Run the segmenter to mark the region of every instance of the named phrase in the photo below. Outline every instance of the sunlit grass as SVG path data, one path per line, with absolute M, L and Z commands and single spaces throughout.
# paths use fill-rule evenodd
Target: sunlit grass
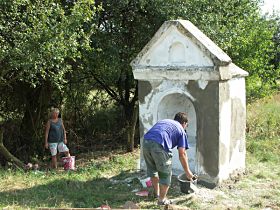
M 56 207 L 71 208 L 69 207 L 83 208 L 88 207 L 95 208 L 108 203 L 116 208 L 124 204 L 127 199 L 133 200 L 138 198 L 130 192 L 134 186 L 130 187 L 127 182 L 120 182 L 112 183 L 111 179 L 123 180 L 127 177 L 134 176 L 137 157 L 139 153 L 135 153 L 119 155 L 110 155 L 101 159 L 96 159 L 81 168 L 78 168 L 77 171 L 40 171 L 29 171 L 27 172 L 15 170 L 0 170 L 0 176 L 1 180 L 0 185 L 0 207 L 7 207 L 12 205 L 15 208 L 20 207 L 24 208 L 49 207 Z
M 247 121 L 247 125 L 249 130 L 248 137 L 255 140 L 262 139 L 266 140 L 270 138 L 275 138 L 275 137 L 279 139 L 280 133 L 280 94 L 279 94 L 272 97 L 271 96 L 254 102 L 254 103 L 248 105 Z

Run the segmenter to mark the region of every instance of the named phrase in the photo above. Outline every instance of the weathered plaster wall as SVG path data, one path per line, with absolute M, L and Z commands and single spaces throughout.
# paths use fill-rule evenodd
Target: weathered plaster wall
M 231 133 L 230 134 L 231 120 L 231 107 L 230 88 L 229 83 L 226 79 L 226 81 L 220 81 L 219 86 L 219 110 L 220 114 L 219 125 L 219 159 L 218 163 L 219 167 L 219 179 L 226 179 L 229 174 L 228 175 L 229 169 L 228 170 L 229 157 L 229 153 L 230 141 L 231 141 L 230 137 Z
M 170 26 L 165 30 L 163 35 L 158 38 L 149 49 L 149 52 L 144 55 L 139 63 L 140 65 L 147 66 L 167 66 L 171 64 L 178 66 L 213 66 L 213 63 L 209 56 L 206 56 L 205 52 L 190 38 L 178 30 L 177 26 Z M 166 46 L 168 46 L 168 50 L 166 50 Z
M 142 103 L 144 102 L 145 96 L 147 96 L 152 90 L 152 86 L 150 82 L 148 81 L 143 81 L 139 80 L 138 83 L 138 94 L 139 102 Z
M 218 130 L 219 126 L 219 97 L 219 85 L 218 81 L 212 81 L 208 82 L 204 90 L 200 88 L 198 81 L 190 81 L 188 84 L 188 89 L 195 99 L 194 104 L 196 109 L 197 117 L 197 156 L 199 165 L 197 173 L 206 180 L 213 181 L 212 179 L 218 175 L 218 160 L 219 156 L 218 152 L 219 140 L 219 134 Z
M 229 164 L 230 172 L 231 172 L 237 169 L 240 170 L 245 169 L 246 149 L 245 135 L 246 123 L 246 97 L 245 78 L 238 78 L 230 80 L 230 92 L 232 104 L 231 105 L 231 113 L 232 111 L 231 120 L 231 129 L 230 127 L 231 132 L 230 155 Z
M 140 81 L 139 85 L 144 88 L 144 92 L 139 92 L 140 98 L 140 103 L 139 105 L 140 113 L 139 117 L 140 121 L 140 125 L 144 127 L 140 133 L 141 137 L 159 120 L 168 118 L 173 119 L 176 113 L 180 111 L 184 111 L 188 113 L 189 119 L 192 123 L 190 125 L 187 129 L 189 136 L 189 144 L 191 148 L 188 150 L 190 165 L 193 170 L 196 170 L 196 132 L 197 128 L 195 108 L 194 109 L 193 101 L 195 100 L 187 90 L 187 85 L 188 81 L 167 81 L 169 80 L 157 81 L 154 80 L 149 82 L 144 82 Z M 183 171 L 182 167 L 179 161 L 177 148 L 175 148 L 173 152 L 174 152 L 173 161 L 173 170 L 174 174 L 178 174 Z M 141 166 L 145 167 L 145 163 L 142 157 L 141 160 Z
M 227 81 L 220 82 L 220 95 L 219 99 L 220 103 L 220 124 L 219 128 L 220 135 L 219 139 L 220 143 L 219 148 L 219 182 L 228 178 L 230 174 L 237 170 L 241 170 L 245 168 L 245 137 L 246 115 L 245 87 L 245 78 L 235 78 Z
M 188 133 L 191 133 L 190 137 L 194 136 L 196 148 L 193 148 L 195 157 L 190 157 L 195 161 L 192 168 L 194 172 L 200 174 L 205 180 L 209 180 L 209 182 L 213 182 L 213 179 L 218 175 L 219 151 L 219 82 L 217 81 L 206 82 L 202 85 L 200 81 L 194 81 L 182 82 L 176 81 L 172 82 L 168 81 L 163 81 L 162 83 L 156 82 L 140 82 L 141 87 L 145 86 L 144 90 L 141 94 L 140 113 L 140 121 L 143 126 L 143 134 L 158 120 L 157 112 L 158 114 L 158 106 L 164 97 L 177 93 L 176 94 L 182 95 L 191 99 L 195 111 L 195 121 L 193 122 L 190 118 L 190 127 L 195 122 L 195 129 L 191 129 Z M 182 170 L 181 166 L 175 151 L 174 150 L 176 162 L 173 163 L 174 171 Z M 169 119 L 174 117 L 174 105 L 169 108 L 167 106 L 164 112 L 168 113 L 171 111 Z M 146 166 L 142 157 L 141 162 L 141 166 Z M 175 110 L 177 112 L 186 110 Z M 176 103 L 180 104 L 181 99 Z M 150 87 L 154 87 L 153 91 Z M 165 92 L 160 90 L 165 89 Z M 192 133 L 195 130 L 196 134 Z

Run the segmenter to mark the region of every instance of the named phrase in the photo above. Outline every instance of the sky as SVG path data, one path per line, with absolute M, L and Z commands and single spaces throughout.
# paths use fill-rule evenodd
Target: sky
M 280 0 L 264 0 L 264 5 L 262 7 L 263 13 L 264 13 L 268 12 L 271 16 L 272 15 L 273 7 L 280 15 Z

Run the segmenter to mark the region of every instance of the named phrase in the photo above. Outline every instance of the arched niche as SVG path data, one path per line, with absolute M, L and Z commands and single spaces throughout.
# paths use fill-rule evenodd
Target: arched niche
M 196 173 L 197 169 L 196 170 L 197 163 L 196 152 L 197 148 L 196 144 L 197 122 L 195 109 L 193 104 L 189 97 L 184 94 L 180 93 L 173 93 L 163 97 L 158 106 L 157 113 L 157 120 L 168 119 L 173 119 L 176 113 L 181 112 L 185 112 L 188 114 L 189 124 L 187 128 L 188 140 L 189 145 L 190 149 L 187 150 L 188 157 L 189 159 L 189 163 L 191 171 Z M 172 160 L 173 168 L 173 173 L 176 174 L 182 173 L 183 169 L 180 163 L 177 148 L 173 148 L 173 156 Z
M 169 59 L 170 63 L 178 64 L 179 63 L 184 63 L 185 61 L 185 49 L 184 45 L 180 42 L 175 42 L 170 46 L 169 51 Z

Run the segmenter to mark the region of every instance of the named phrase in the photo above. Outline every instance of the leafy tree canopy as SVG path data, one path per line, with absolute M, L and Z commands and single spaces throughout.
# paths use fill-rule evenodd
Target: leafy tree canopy
M 81 56 L 79 49 L 89 46 L 89 32 L 84 30 L 84 26 L 93 19 L 94 2 L 91 0 L 78 1 L 74 3 L 67 1 L 61 4 L 51 0 L 46 1 L 16 0 L 10 1 L 0 1 L 0 50 L 1 84 L 9 84 L 14 81 L 21 81 L 29 84 L 35 87 L 44 81 L 49 80 L 55 85 L 59 86 L 63 80 L 65 73 L 71 71 L 70 61 L 73 61 Z
M 81 49 L 87 49 L 90 44 L 90 36 L 95 28 L 91 25 L 94 18 L 95 5 L 93 0 L 84 0 L 75 2 L 69 1 L 62 1 L 59 3 L 53 0 L 42 1 L 22 0 L 12 0 L 8 1 L 0 1 L 0 76 L 1 102 L 0 116 L 9 115 L 8 109 L 12 112 L 19 113 L 19 108 L 24 107 L 28 99 L 32 94 L 27 95 L 33 88 L 35 93 L 39 87 L 45 86 L 54 87 L 60 89 L 65 82 L 65 75 L 73 70 L 72 63 L 81 57 Z M 38 100 L 34 95 L 34 101 Z

